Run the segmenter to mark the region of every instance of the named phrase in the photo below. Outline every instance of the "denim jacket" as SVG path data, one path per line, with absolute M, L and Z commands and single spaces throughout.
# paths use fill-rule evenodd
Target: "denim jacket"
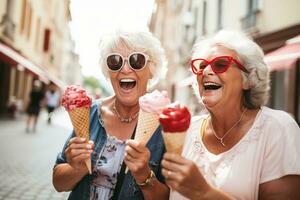
M 101 114 L 98 108 L 100 107 L 101 101 L 96 101 L 98 102 L 94 102 L 90 110 L 90 140 L 94 140 L 94 150 L 91 156 L 92 163 L 92 167 L 94 166 L 101 150 L 104 145 L 107 135 L 101 118 Z M 165 151 L 165 147 L 161 133 L 161 129 L 159 126 L 147 144 L 147 148 L 150 150 L 151 154 L 149 162 L 149 165 L 154 172 L 157 178 L 160 182 L 165 183 L 165 180 L 161 173 L 161 164 L 162 157 Z M 138 185 L 136 183 L 134 178 L 129 171 L 124 177 L 124 181 L 122 185 L 118 199 L 123 200 L 140 200 L 144 199 L 142 192 Z M 88 174 L 74 187 L 69 196 L 68 200 L 89 200 L 91 176 Z M 67 162 L 64 152 L 70 139 L 75 136 L 74 130 L 67 140 L 61 152 L 58 154 L 55 165 Z

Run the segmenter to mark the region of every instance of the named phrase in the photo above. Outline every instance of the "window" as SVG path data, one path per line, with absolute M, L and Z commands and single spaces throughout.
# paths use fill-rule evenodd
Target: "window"
M 218 0 L 218 9 L 217 24 L 217 30 L 223 29 L 222 28 L 222 17 L 223 13 L 222 15 L 223 0 Z
M 39 45 L 40 41 L 39 43 L 40 33 L 40 21 L 41 21 L 39 17 L 37 17 L 36 24 L 36 28 L 35 43 L 35 49 L 38 50 L 39 50 Z
M 205 1 L 203 1 L 203 8 L 202 23 L 202 34 L 206 34 L 206 22 L 207 8 L 207 2 Z
M 50 40 L 51 33 L 50 29 L 45 29 L 44 34 L 44 43 L 43 48 L 44 52 L 48 52 L 49 48 Z
M 27 38 L 29 39 L 30 38 L 31 30 L 32 16 L 32 9 L 30 5 L 28 8 L 28 15 L 27 28 L 26 26 L 27 30 Z
M 245 17 L 241 19 L 242 24 L 242 28 L 245 30 L 249 29 L 253 27 L 255 27 L 256 23 L 256 15 L 259 10 L 259 0 L 248 0 L 247 5 L 247 13 Z
M 25 0 L 23 0 L 22 3 L 21 20 L 20 18 L 20 32 L 22 33 L 24 31 L 26 18 L 26 11 L 27 1 Z

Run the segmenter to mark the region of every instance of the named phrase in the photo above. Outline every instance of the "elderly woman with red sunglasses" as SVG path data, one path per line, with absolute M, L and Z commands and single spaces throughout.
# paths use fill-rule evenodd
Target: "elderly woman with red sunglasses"
M 293 118 L 285 112 L 264 107 L 268 99 L 269 83 L 269 74 L 268 69 L 263 59 L 264 55 L 260 47 L 247 37 L 239 33 L 228 31 L 222 31 L 211 38 L 199 41 L 195 44 L 192 56 L 191 67 L 196 79 L 196 93 L 200 94 L 201 100 L 209 114 L 194 117 L 188 131 L 182 156 L 166 153 L 162 162 L 163 168 L 162 172 L 166 179 L 167 184 L 172 188 L 170 196 L 171 200 L 196 199 L 239 199 L 246 200 L 261 199 L 265 200 L 270 199 L 300 199 L 300 131 L 299 127 Z
M 139 98 L 147 92 L 147 87 L 154 83 L 165 70 L 166 65 L 164 51 L 159 41 L 149 32 L 124 32 L 120 31 L 113 35 L 106 37 L 101 41 L 101 47 L 100 64 L 103 72 L 110 81 L 115 94 L 111 96 L 94 103 L 91 108 L 90 121 L 90 140 L 88 144 L 81 138 L 75 137 L 74 132 L 66 142 L 64 148 L 57 158 L 53 173 L 53 184 L 58 191 L 71 191 L 69 199 L 74 200 L 108 200 L 113 199 L 130 200 L 153 199 L 168 199 L 169 193 L 169 189 L 164 183 L 164 178 L 161 173 L 161 161 L 165 149 L 160 129 L 158 128 L 145 146 L 138 142 L 130 139 L 134 138 L 135 128 L 137 123 L 139 110 Z M 91 157 L 92 163 L 92 174 L 88 175 L 88 171 L 83 162 L 87 157 Z M 126 165 L 130 171 L 125 170 Z

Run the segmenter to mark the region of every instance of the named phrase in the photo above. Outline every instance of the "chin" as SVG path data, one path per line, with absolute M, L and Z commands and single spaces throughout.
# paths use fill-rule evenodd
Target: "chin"
M 205 107 L 207 108 L 211 108 L 218 104 L 219 101 L 215 100 L 216 99 L 207 98 L 203 98 L 202 101 Z

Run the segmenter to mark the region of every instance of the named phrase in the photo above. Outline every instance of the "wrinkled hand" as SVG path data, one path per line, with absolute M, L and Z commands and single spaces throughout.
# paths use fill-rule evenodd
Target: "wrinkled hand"
M 170 153 L 165 153 L 162 162 L 162 174 L 165 176 L 167 185 L 168 185 L 173 189 L 177 191 L 190 199 L 198 199 L 202 196 L 209 192 L 210 187 L 206 181 L 195 163 L 182 157 L 182 156 Z
M 85 138 L 75 137 L 70 139 L 68 146 L 65 151 L 66 159 L 69 164 L 75 169 L 79 171 L 84 171 L 88 172 L 88 170 L 84 162 L 87 158 L 90 158 L 92 151 L 93 153 L 94 144 L 91 140 L 86 143 L 86 139 Z
M 151 170 L 148 164 L 148 162 L 150 158 L 150 152 L 147 147 L 146 147 L 139 142 L 134 140 L 127 140 L 126 144 L 124 161 L 127 166 L 131 172 L 137 182 L 143 182 L 149 177 L 150 171 Z

